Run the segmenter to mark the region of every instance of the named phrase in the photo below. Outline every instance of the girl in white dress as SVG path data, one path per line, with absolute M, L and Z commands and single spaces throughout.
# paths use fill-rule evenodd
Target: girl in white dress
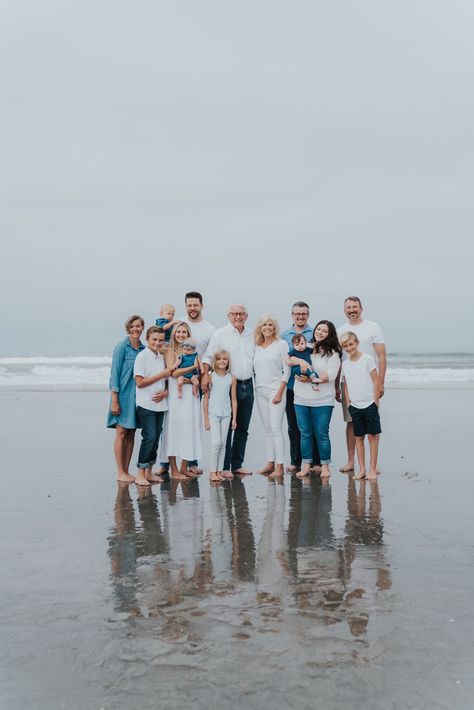
M 182 345 L 191 335 L 189 325 L 180 321 L 173 329 L 170 340 L 170 344 L 165 353 L 166 366 L 171 370 L 172 374 L 168 381 L 169 392 L 168 399 L 168 413 L 165 423 L 162 447 L 162 460 L 169 459 L 171 473 L 171 477 L 177 480 L 184 480 L 188 478 L 194 478 L 196 475 L 187 470 L 187 462 L 202 458 L 200 399 L 194 396 L 192 386 L 184 384 L 181 400 L 178 396 L 177 378 L 194 369 L 194 365 L 190 368 L 175 367 L 178 356 L 183 354 Z M 177 466 L 177 458 L 181 459 L 180 470 Z
M 270 474 L 270 478 L 277 478 L 283 476 L 284 450 L 283 419 L 285 411 L 286 397 L 286 388 L 290 373 L 290 368 L 287 363 L 288 349 L 288 344 L 279 338 L 279 330 L 277 321 L 271 316 L 266 316 L 257 323 L 255 330 L 255 341 L 256 345 L 253 364 L 255 377 L 255 386 L 257 406 L 264 428 L 267 453 L 267 464 L 257 473 Z
M 233 474 L 229 471 L 222 471 L 223 467 L 229 424 L 234 431 L 236 427 L 237 407 L 237 379 L 230 374 L 230 354 L 225 350 L 218 350 L 211 363 L 210 388 L 204 395 L 203 405 L 205 425 L 205 429 L 211 431 L 210 472 L 209 476 L 212 483 L 227 479 L 233 479 Z

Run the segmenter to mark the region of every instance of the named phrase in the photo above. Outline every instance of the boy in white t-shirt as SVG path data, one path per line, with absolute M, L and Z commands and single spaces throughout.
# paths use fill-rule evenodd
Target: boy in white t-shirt
M 356 448 L 360 471 L 353 477 L 356 479 L 377 480 L 377 462 L 379 439 L 381 431 L 380 418 L 378 409 L 381 389 L 380 380 L 374 360 L 371 356 L 359 351 L 359 341 L 355 333 L 350 331 L 344 333 L 339 340 L 343 349 L 349 357 L 342 362 L 342 371 L 344 378 L 345 398 L 348 403 L 356 439 Z M 366 476 L 365 457 L 365 435 L 368 436 L 370 451 L 370 473 Z
M 136 411 L 138 423 L 141 428 L 142 438 L 138 459 L 138 471 L 134 482 L 140 486 L 148 486 L 152 483 L 163 483 L 161 476 L 152 475 L 152 467 L 156 461 L 158 445 L 163 425 L 164 415 L 168 408 L 166 399 L 168 394 L 166 386 L 166 380 L 171 374 L 170 369 L 165 367 L 163 353 L 165 345 L 165 334 L 162 328 L 157 326 L 153 326 L 147 329 L 146 335 L 147 347 L 138 354 L 134 363 L 134 377 L 136 385 Z

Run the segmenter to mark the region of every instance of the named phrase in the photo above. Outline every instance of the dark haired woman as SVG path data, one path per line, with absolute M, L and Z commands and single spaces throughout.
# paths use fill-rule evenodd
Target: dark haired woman
M 295 378 L 294 393 L 295 410 L 301 437 L 302 464 L 301 471 L 296 475 L 302 479 L 310 473 L 312 454 L 312 433 L 317 438 L 321 461 L 321 478 L 328 478 L 330 474 L 329 465 L 331 458 L 331 445 L 329 437 L 329 427 L 335 400 L 335 381 L 340 368 L 341 356 L 341 349 L 334 324 L 326 319 L 318 322 L 313 332 L 313 340 L 314 346 L 311 358 L 313 369 L 319 374 L 317 391 L 308 383 Z M 292 356 L 290 360 L 290 365 L 300 365 L 303 374 L 309 366 L 306 361 Z
M 133 315 L 128 318 L 125 324 L 127 337 L 116 346 L 113 353 L 109 387 L 111 392 L 111 397 L 107 423 L 107 427 L 116 429 L 114 445 L 114 451 L 117 467 L 117 478 L 119 482 L 132 483 L 135 479 L 128 472 L 134 445 L 134 437 L 137 426 L 135 404 L 135 384 L 133 373 L 135 359 L 139 352 L 146 347 L 139 341 L 144 328 L 144 319 L 138 315 Z

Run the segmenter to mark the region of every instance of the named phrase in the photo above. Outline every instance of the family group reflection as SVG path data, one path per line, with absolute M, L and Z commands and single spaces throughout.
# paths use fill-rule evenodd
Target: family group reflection
M 333 487 L 316 478 L 308 482 L 292 479 L 290 483 L 267 481 L 264 495 L 252 500 L 253 525 L 245 483 L 237 480 L 206 488 L 207 499 L 200 497 L 199 481 L 173 483 L 156 488 L 139 489 L 134 501 L 127 486 L 118 486 L 114 510 L 114 525 L 109 534 L 112 585 L 116 611 L 133 616 L 158 616 L 165 609 L 190 601 L 195 605 L 205 598 L 254 591 L 256 608 L 272 606 L 274 616 L 310 618 L 322 627 L 336 624 L 351 637 L 364 638 L 368 633 L 370 616 L 384 609 L 383 592 L 392 587 L 385 543 L 380 494 L 377 482 L 357 482 L 350 476 L 347 480 L 347 503 L 344 515 L 333 515 Z M 261 530 L 256 549 L 254 528 Z

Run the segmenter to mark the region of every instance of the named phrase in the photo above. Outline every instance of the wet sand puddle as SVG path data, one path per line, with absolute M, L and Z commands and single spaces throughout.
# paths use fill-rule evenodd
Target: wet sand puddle
M 346 664 L 357 667 L 374 661 L 383 649 L 383 624 L 378 628 L 377 620 L 388 616 L 391 604 L 391 578 L 383 538 L 380 495 L 377 484 L 348 482 L 347 510 L 341 532 L 333 532 L 331 485 L 323 486 L 318 478 L 306 486 L 295 479 L 285 486 L 261 480 L 260 515 L 251 517 L 246 487 L 250 480 L 222 484 L 210 489 L 200 483 L 164 485 L 161 491 L 140 491 L 135 506 L 128 488 L 118 489 L 114 512 L 114 525 L 109 534 L 109 553 L 115 617 L 110 620 L 111 639 L 106 653 L 112 653 L 117 685 L 123 686 L 124 675 L 160 678 L 160 693 L 169 693 L 170 702 L 187 690 L 201 708 L 213 693 L 225 697 L 228 707 L 236 693 L 258 696 L 263 702 L 277 691 L 300 698 L 300 707 L 310 704 L 309 682 L 329 668 Z M 206 491 L 207 499 L 200 498 L 200 487 Z

